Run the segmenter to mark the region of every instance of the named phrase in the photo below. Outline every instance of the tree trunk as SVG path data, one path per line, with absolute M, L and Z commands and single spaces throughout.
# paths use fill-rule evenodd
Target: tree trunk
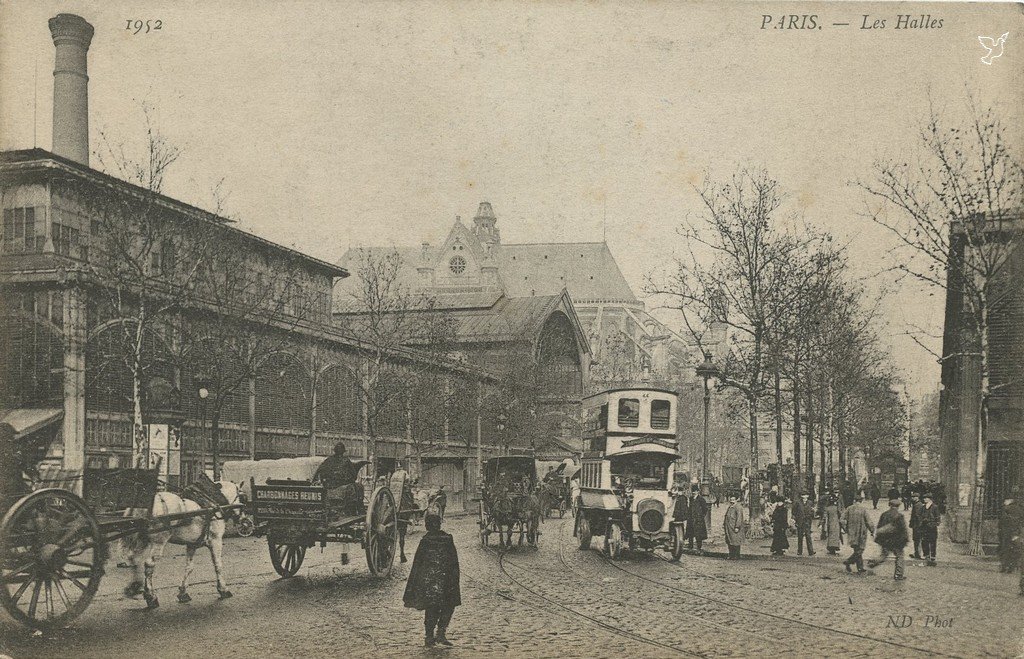
M 819 456 L 820 487 L 823 491 L 828 485 L 828 470 L 827 468 L 828 462 L 826 458 L 826 430 L 824 420 L 818 424 Z M 819 418 L 822 418 L 821 412 L 824 407 L 824 401 L 822 396 L 818 399 Z
M 990 383 L 988 358 L 990 345 L 987 298 L 982 291 L 979 302 L 979 349 L 980 355 L 979 372 L 980 378 L 977 402 L 978 416 L 976 424 L 977 436 L 975 486 L 971 509 L 971 520 L 968 547 L 968 555 L 979 556 L 983 554 L 982 544 L 984 512 L 986 493 L 987 441 L 988 407 L 990 392 Z
M 749 493 L 749 516 L 752 531 L 760 527 L 754 527 L 754 520 L 759 519 L 760 509 L 760 484 L 758 478 L 759 459 L 757 411 L 758 413 L 757 396 L 753 394 L 748 394 L 748 405 L 750 432 L 750 477 L 748 481 Z
M 317 378 L 315 374 L 312 381 L 310 401 L 311 405 L 310 410 L 311 418 L 310 416 L 309 439 L 308 452 L 309 456 L 316 456 L 317 432 Z
M 805 388 L 807 399 L 807 411 L 806 416 L 807 422 L 807 432 L 805 441 L 806 445 L 806 467 L 808 474 L 808 480 L 813 486 L 814 480 L 814 417 L 813 392 L 811 385 L 810 376 L 808 375 L 807 385 Z
M 801 470 L 801 419 L 799 381 L 797 373 L 798 363 L 794 362 L 794 373 L 792 378 L 793 396 L 793 444 L 794 468 L 802 493 L 804 484 L 800 478 Z
M 774 393 L 776 444 L 776 461 L 778 467 L 776 477 L 776 484 L 779 488 L 780 494 L 784 494 L 783 489 L 783 482 L 784 480 L 782 471 L 783 459 L 783 435 L 782 412 L 781 383 L 781 375 L 777 364 L 774 373 Z

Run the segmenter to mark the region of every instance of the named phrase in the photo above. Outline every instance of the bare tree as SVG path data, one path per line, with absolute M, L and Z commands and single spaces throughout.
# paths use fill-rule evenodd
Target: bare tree
M 764 171 L 741 170 L 724 184 L 705 183 L 698 191 L 704 206 L 704 222 L 700 227 L 687 226 L 682 232 L 691 245 L 699 246 L 703 254 L 692 248 L 688 257 L 677 260 L 674 271 L 664 283 L 649 282 L 648 292 L 667 299 L 680 311 L 684 323 L 703 351 L 703 337 L 710 327 L 718 324 L 728 328 L 727 348 L 719 368 L 719 380 L 722 385 L 737 388 L 746 397 L 750 443 L 751 485 L 750 509 L 753 516 L 760 513 L 757 479 L 759 402 L 766 396 L 768 352 L 773 337 L 781 336 L 791 310 L 804 293 L 797 266 L 819 238 L 789 235 L 776 227 L 783 199 L 778 183 Z
M 154 372 L 167 367 L 174 351 L 176 320 L 181 309 L 188 305 L 212 248 L 211 233 L 222 220 L 214 214 L 197 211 L 185 214 L 171 209 L 171 205 L 163 196 L 166 174 L 180 157 L 180 151 L 166 140 L 153 125 L 147 112 L 146 151 L 142 159 L 133 159 L 123 144 L 114 144 L 101 132 L 103 148 L 96 155 L 101 169 L 131 185 L 125 186 L 113 182 L 67 181 L 57 184 L 63 210 L 82 213 L 90 220 L 87 267 L 99 283 L 99 322 L 116 327 L 115 358 L 121 360 L 131 377 L 131 409 L 134 440 L 140 452 L 146 441 L 143 426 L 143 412 L 149 379 Z
M 214 478 L 218 480 L 220 472 L 220 421 L 225 405 L 241 393 L 254 397 L 259 368 L 273 355 L 287 352 L 292 358 L 309 360 L 302 366 L 313 376 L 291 383 L 314 410 L 316 375 L 321 368 L 322 346 L 312 346 L 313 339 L 303 342 L 295 332 L 300 323 L 313 320 L 319 323 L 327 322 L 327 293 L 317 291 L 304 275 L 299 257 L 285 250 L 255 258 L 251 251 L 232 247 L 232 237 L 225 232 L 217 243 L 222 247 L 205 263 L 202 281 L 197 288 L 193 306 L 183 317 L 181 334 L 185 362 L 193 376 L 208 379 L 210 435 Z M 314 436 L 311 423 L 310 436 Z
M 961 359 L 976 363 L 979 382 L 974 402 L 977 411 L 975 483 L 971 512 L 969 554 L 980 555 L 984 499 L 989 402 L 995 390 L 1009 383 L 992 381 L 991 347 L 992 311 L 1009 288 L 1005 279 L 1012 253 L 1019 247 L 1024 203 L 1024 169 L 1007 139 L 1007 130 L 993 108 L 980 108 L 969 98 L 970 119 L 964 124 L 950 123 L 933 108 L 920 133 L 919 147 L 914 160 L 876 162 L 872 179 L 859 185 L 877 204 L 868 210 L 872 220 L 889 230 L 899 245 L 896 268 L 912 278 L 944 289 L 962 305 L 963 330 L 956 345 L 947 345 L 942 360 Z
M 406 283 L 402 277 L 404 264 L 401 254 L 396 250 L 377 252 L 367 249 L 359 249 L 352 272 L 358 284 L 350 300 L 346 301 L 349 312 L 341 315 L 340 327 L 362 342 L 362 372 L 358 380 L 364 404 L 365 423 L 369 442 L 369 455 L 376 455 L 376 441 L 384 424 L 394 422 L 396 415 L 408 422 L 407 411 L 415 380 L 429 377 L 436 382 L 439 372 L 451 367 L 448 359 L 454 348 L 452 341 L 453 325 L 450 316 L 438 308 L 436 299 Z M 415 350 L 422 359 L 417 362 L 418 378 L 403 377 L 398 370 L 398 360 L 402 351 Z M 440 396 L 439 404 L 444 406 L 448 390 L 435 388 L 429 393 Z M 427 415 L 424 410 L 423 420 L 430 418 L 435 425 L 444 423 L 444 415 Z

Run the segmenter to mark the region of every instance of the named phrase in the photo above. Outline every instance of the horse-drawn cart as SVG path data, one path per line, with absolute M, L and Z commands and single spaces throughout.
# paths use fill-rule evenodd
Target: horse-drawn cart
M 387 575 L 392 568 L 398 534 L 398 508 L 395 497 L 388 487 L 380 486 L 375 489 L 363 510 L 339 507 L 328 498 L 328 488 L 305 481 L 271 480 L 265 485 L 251 484 L 251 508 L 257 535 L 266 535 L 272 565 L 281 577 L 293 577 L 302 565 L 307 549 L 318 543 L 323 549 L 330 542 L 360 544 L 364 550 L 370 572 L 375 575 Z
M 517 535 L 520 546 L 524 540 L 531 546 L 537 547 L 540 533 L 539 528 L 543 505 L 537 487 L 536 463 L 533 457 L 506 456 L 493 458 L 484 462 L 483 481 L 479 506 L 479 532 L 482 546 L 488 546 L 490 534 L 497 534 L 500 546 L 511 547 L 513 535 Z
M 142 534 L 148 537 L 205 517 L 207 527 L 214 516 L 221 518 L 239 508 L 238 504 L 204 505 L 195 510 L 155 516 L 151 512 L 158 487 L 156 471 L 126 469 L 122 470 L 85 470 L 82 498 L 67 489 L 53 488 L 40 489 L 18 498 L 7 508 L 0 524 L 0 603 L 15 620 L 34 629 L 47 630 L 67 625 L 86 609 L 99 587 L 109 553 L 108 545 L 113 541 Z M 155 607 L 155 597 L 147 589 L 147 603 Z

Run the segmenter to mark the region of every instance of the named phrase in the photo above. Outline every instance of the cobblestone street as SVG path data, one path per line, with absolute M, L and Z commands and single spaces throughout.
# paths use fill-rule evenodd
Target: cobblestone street
M 453 649 L 422 649 L 421 613 L 403 608 L 401 600 L 408 565 L 397 565 L 392 577 L 381 581 L 367 574 L 363 553 L 356 551 L 349 566 L 340 566 L 338 545 L 310 551 L 297 577 L 281 581 L 271 567 L 263 539 L 230 538 L 224 552 L 234 598 L 222 602 L 216 598 L 208 556 L 200 556 L 190 592 L 194 602 L 181 605 L 174 600 L 184 556 L 176 547 L 168 553 L 156 572 L 162 607 L 147 613 L 141 600 L 127 600 L 120 595 L 128 571 L 111 567 L 95 602 L 71 628 L 49 637 L 34 637 L 4 620 L 0 650 L 13 657 L 75 656 L 102 657 L 127 655 L 172 657 L 201 652 L 210 656 L 350 655 L 365 656 L 524 654 L 531 656 L 871 656 L 1014 656 L 1024 650 L 1016 578 L 998 573 L 993 559 L 968 559 L 946 542 L 939 546 L 939 567 L 927 568 L 915 561 L 908 562 L 908 580 L 900 584 L 891 579 L 892 562 L 861 577 L 846 574 L 838 556 L 795 557 L 795 547 L 783 558 L 768 557 L 767 540 L 751 541 L 744 548 L 745 560 L 730 563 L 718 556 L 722 545 L 712 537 L 709 557 L 684 556 L 680 564 L 669 563 L 665 555 L 631 554 L 613 564 L 596 551 L 578 551 L 569 518 L 546 521 L 539 551 L 521 547 L 505 554 L 480 547 L 473 516 L 448 521 L 461 553 L 463 606 L 457 609 L 449 635 L 456 645 Z M 720 528 L 724 507 L 714 509 L 713 529 Z M 407 550 L 411 558 L 421 533 L 410 535 Z M 874 545 L 865 552 L 868 558 L 878 555 Z

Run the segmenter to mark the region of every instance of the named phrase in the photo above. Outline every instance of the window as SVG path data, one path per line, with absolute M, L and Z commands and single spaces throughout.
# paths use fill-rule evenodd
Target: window
M 639 421 L 640 403 L 638 399 L 620 399 L 618 406 L 618 425 L 621 427 L 629 427 L 633 428 L 638 427 Z
M 51 224 L 52 234 L 52 238 L 55 252 L 65 256 L 71 256 L 72 249 L 77 250 L 79 246 L 79 230 L 55 222 Z
M 664 400 L 653 400 L 651 404 L 651 420 L 650 424 L 652 429 L 668 429 L 670 425 L 670 417 L 671 405 L 670 401 Z
M 456 275 L 462 275 L 466 268 L 466 262 L 464 258 L 460 256 L 455 256 L 450 260 L 449 264 L 449 268 L 452 273 Z
M 21 252 L 28 251 L 41 252 L 45 239 L 45 235 L 37 235 L 37 229 L 43 229 L 41 222 L 37 227 L 34 207 L 21 207 L 23 208 L 4 209 L 2 245 L 4 252 Z

